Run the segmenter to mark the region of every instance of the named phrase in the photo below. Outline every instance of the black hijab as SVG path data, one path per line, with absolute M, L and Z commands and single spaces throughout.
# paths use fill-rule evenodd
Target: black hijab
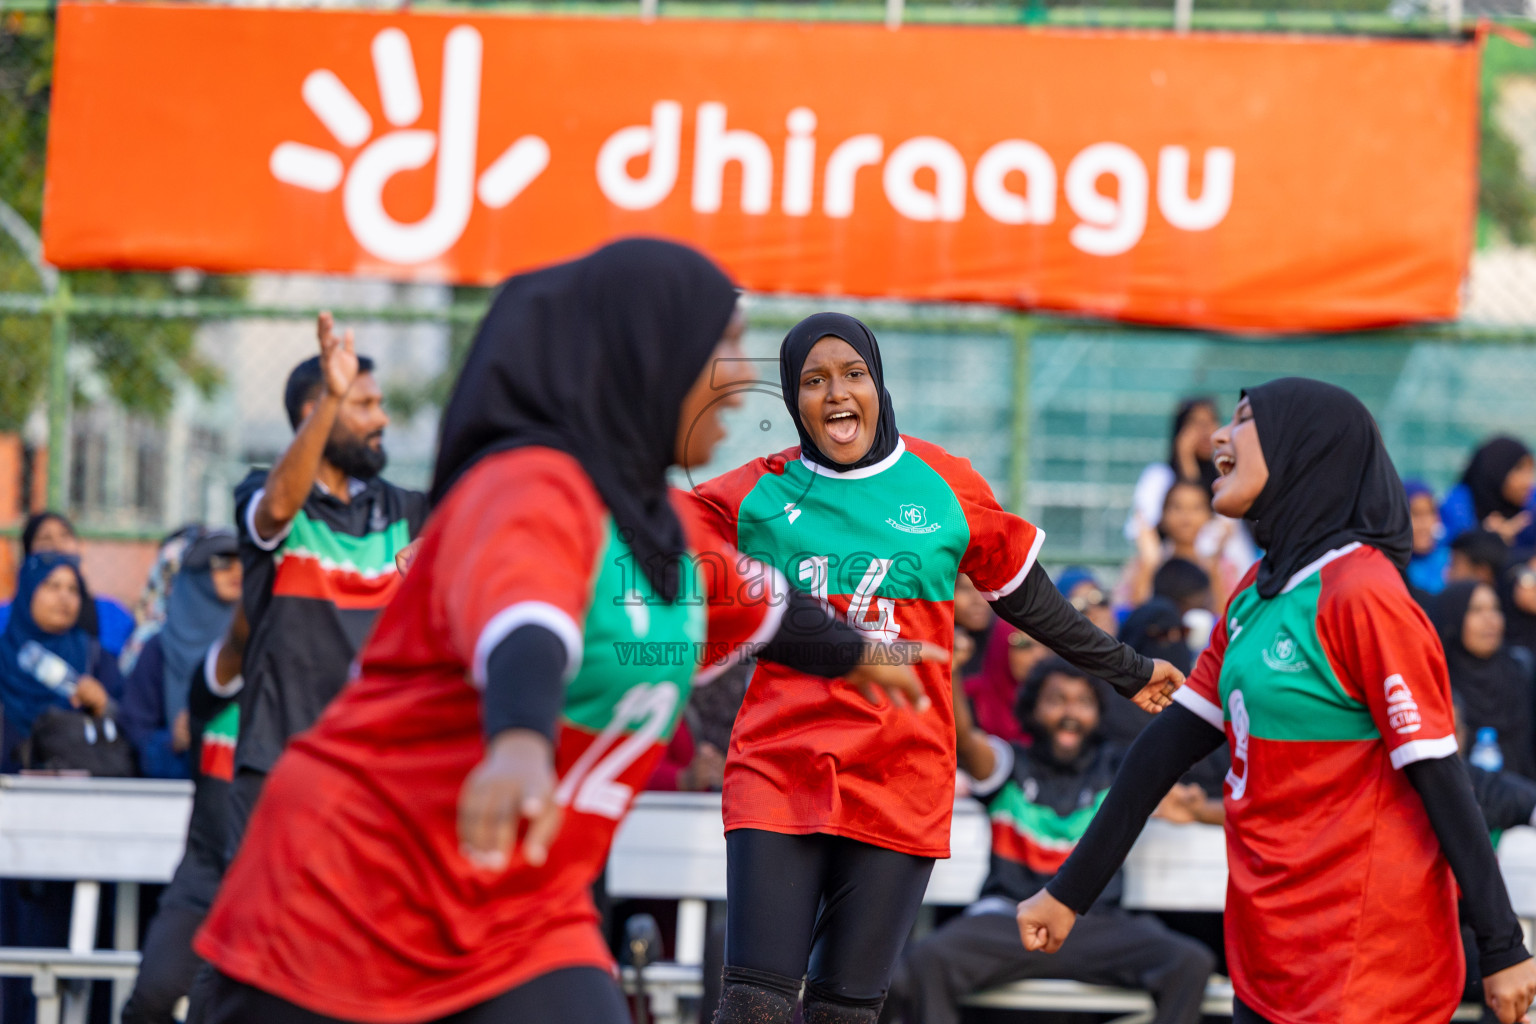
M 1433 618 L 1444 649 L 1452 688 L 1460 699 L 1467 726 L 1472 732 L 1489 725 L 1498 730 L 1507 769 L 1529 776 L 1536 771 L 1536 747 L 1533 743 L 1532 672 L 1510 653 L 1507 643 L 1487 658 L 1476 657 L 1463 644 L 1463 629 L 1473 596 L 1482 583 L 1475 581 L 1453 581 L 1436 597 Z
M 1463 473 L 1462 482 L 1467 487 L 1471 497 L 1477 522 L 1481 523 L 1491 514 L 1496 512 L 1507 518 L 1517 515 L 1523 510 L 1522 506 L 1509 501 L 1503 494 L 1504 483 L 1509 474 L 1522 459 L 1532 455 L 1527 446 L 1512 437 L 1498 436 L 1487 441 L 1476 450 Z
M 1177 477 L 1182 475 L 1180 462 L 1177 449 L 1177 441 L 1189 419 L 1197 409 L 1206 408 L 1215 413 L 1217 408 L 1214 400 L 1207 397 L 1196 397 L 1183 399 L 1179 405 L 1174 418 L 1170 443 L 1168 463 Z M 1212 485 L 1219 475 L 1212 460 L 1202 458 L 1196 457 L 1199 476 L 1194 482 L 1203 485 L 1209 495 L 1212 490 Z
M 890 395 L 885 386 L 879 346 L 873 334 L 866 325 L 854 317 L 834 312 L 822 312 L 804 319 L 790 330 L 781 345 L 780 360 L 781 385 L 786 406 L 795 424 L 800 439 L 802 456 L 823 467 L 840 472 L 862 468 L 878 463 L 894 452 L 900 440 Z M 803 424 L 798 407 L 800 375 L 810 351 L 820 339 L 827 336 L 837 337 L 851 345 L 865 361 L 880 395 L 879 416 L 873 444 L 859 460 L 851 464 L 837 463 L 820 451 Z
M 1356 541 L 1378 549 L 1403 571 L 1412 553 L 1412 534 L 1405 492 L 1370 413 L 1357 398 L 1340 387 L 1305 378 L 1282 378 L 1243 391 L 1250 403 L 1269 473 L 1268 482 L 1246 514 L 1256 541 L 1266 551 L 1257 576 L 1257 590 L 1264 598 L 1276 597 L 1294 574 L 1329 551 Z
M 443 416 L 432 494 L 435 505 L 472 464 L 487 454 L 523 446 L 545 446 L 569 453 L 583 466 L 657 594 L 669 603 L 677 594 L 677 561 L 686 549 L 683 529 L 668 499 L 667 471 L 674 458 L 681 403 L 727 328 L 737 302 L 736 286 L 706 256 L 679 244 L 651 239 L 631 239 L 612 243 L 580 259 L 513 277 L 503 284 L 481 324 Z

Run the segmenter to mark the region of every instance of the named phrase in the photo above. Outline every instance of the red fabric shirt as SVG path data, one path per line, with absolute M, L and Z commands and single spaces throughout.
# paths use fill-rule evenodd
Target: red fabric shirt
M 1249 571 L 1177 701 L 1226 732 L 1234 756 L 1225 795 L 1229 882 L 1225 919 L 1226 944 L 1234 987 L 1243 1001 L 1276 1024 L 1442 1024 L 1450 1018 L 1462 992 L 1464 968 L 1452 877 L 1422 803 L 1401 768 L 1413 760 L 1456 756 L 1447 670 L 1437 634 L 1388 559 L 1373 548 L 1356 545 L 1332 553 L 1293 577 L 1281 595 L 1265 600 L 1251 587 L 1257 569 Z
M 1030 523 L 1005 511 L 970 463 L 920 439 L 904 437 L 896 453 L 869 468 L 839 474 L 800 460 L 797 448 L 754 462 L 696 487 L 694 497 L 724 535 L 749 555 L 780 569 L 792 584 L 826 598 L 856 628 L 879 640 L 927 641 L 952 649 L 954 592 L 958 574 L 965 571 L 982 591 L 1001 596 L 1018 587 L 1034 563 L 1044 536 Z M 725 775 L 723 801 L 727 829 L 754 828 L 789 834 L 831 833 L 921 857 L 947 858 L 956 766 L 950 665 L 922 664 L 916 670 L 933 705 L 925 714 L 870 704 L 855 690 L 769 663 L 758 664 L 734 727 Z
M 297 739 L 273 772 L 195 949 L 224 973 L 321 1014 L 371 1023 L 431 1020 L 479 1003 L 558 967 L 612 965 L 588 891 L 604 864 L 616 827 L 671 736 L 692 683 L 702 640 L 720 644 L 738 644 L 776 629 L 779 604 L 741 600 L 751 568 L 680 506 L 692 549 L 728 569 L 707 575 L 709 604 L 628 604 L 637 575 L 593 487 L 573 458 L 547 449 L 524 448 L 488 457 L 471 470 L 430 519 L 418 558 L 365 648 L 360 672 L 314 728 Z M 578 670 L 568 682 L 556 754 L 564 819 L 547 865 L 532 868 L 517 853 L 504 871 L 478 867 L 460 854 L 456 808 L 464 779 L 483 757 L 480 683 L 487 653 L 518 624 L 542 624 L 562 637 Z

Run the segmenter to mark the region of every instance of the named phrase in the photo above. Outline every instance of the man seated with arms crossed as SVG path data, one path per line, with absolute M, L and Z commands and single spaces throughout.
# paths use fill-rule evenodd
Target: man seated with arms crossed
M 1100 737 L 1101 685 L 1065 660 L 1053 655 L 1034 667 L 1022 685 L 1014 712 L 1033 745 L 1010 744 L 977 728 L 962 694 L 957 693 L 955 708 L 959 767 L 976 780 L 970 792 L 987 807 L 992 827 L 991 864 L 979 901 L 904 952 L 894 977 L 883 1020 L 920 1024 L 959 1024 L 961 1000 L 974 992 L 1027 978 L 1047 977 L 1150 991 L 1157 1007 L 1155 1024 L 1199 1024 L 1202 998 L 1216 959 L 1203 944 L 1170 930 L 1154 917 L 1132 914 L 1118 907 L 1121 883 L 1118 875 L 1092 912 L 1082 918 L 1059 953 L 1052 956 L 1023 949 L 1014 915 L 1018 903 L 1044 887 L 1084 833 L 1121 765 L 1125 749 Z M 1183 822 L 1210 815 L 1202 795 L 1176 787 L 1158 813 Z

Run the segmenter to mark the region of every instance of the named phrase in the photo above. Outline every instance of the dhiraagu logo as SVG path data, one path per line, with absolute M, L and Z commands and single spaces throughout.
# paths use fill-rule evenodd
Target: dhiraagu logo
M 398 28 L 385 28 L 372 39 L 371 52 L 380 103 L 391 130 L 376 133 L 372 118 L 353 91 L 332 70 L 313 70 L 304 80 L 301 96 L 343 150 L 360 148 L 348 168 L 335 152 L 291 141 L 281 142 L 272 152 L 268 167 L 279 182 L 324 194 L 342 186 L 345 220 L 354 238 L 372 257 L 398 264 L 418 264 L 439 258 L 458 242 L 468 224 L 476 197 L 491 210 L 506 207 L 544 171 L 551 157 L 547 141 L 533 134 L 517 139 L 476 178 L 480 121 L 482 38 L 475 28 L 461 25 L 448 32 L 444 45 L 439 121 L 436 133 L 418 126 L 424 107 L 409 37 Z M 432 208 L 425 217 L 411 224 L 396 221 L 383 207 L 383 190 L 394 175 L 424 167 L 436 154 L 437 165 Z
M 939 530 L 942 524 L 928 522 L 926 510 L 923 506 L 914 504 L 902 504 L 897 518 L 886 518 L 886 524 L 903 531 L 914 534 L 927 534 Z
M 1311 666 L 1300 653 L 1297 641 L 1285 631 L 1278 632 L 1270 645 L 1262 654 L 1262 660 L 1271 670 L 1286 673 L 1298 673 L 1306 670 Z

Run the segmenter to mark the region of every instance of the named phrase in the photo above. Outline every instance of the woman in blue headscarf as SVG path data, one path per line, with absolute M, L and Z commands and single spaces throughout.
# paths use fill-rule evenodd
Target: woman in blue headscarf
M 83 587 L 77 560 L 73 556 L 55 552 L 32 554 L 22 565 L 8 621 L 0 635 L 0 707 L 3 711 L 3 738 L 0 742 L 0 771 L 12 772 L 21 767 L 16 748 L 29 737 L 39 716 L 52 707 L 76 707 L 100 716 L 122 690 L 115 660 L 80 623 Z M 8 880 L 0 883 L 0 932 L 6 945 L 62 946 L 69 936 L 71 884 Z M 0 1019 L 9 1024 L 30 1021 L 35 1013 L 30 981 L 17 978 L 0 983 Z
M 166 616 L 161 630 L 147 641 L 126 683 L 121 724 L 138 754 L 141 773 L 152 778 L 191 778 L 187 754 L 192 740 L 187 706 L 191 680 L 208 649 L 228 625 L 241 592 L 242 575 L 237 540 L 230 530 L 211 531 L 195 539 L 185 551 L 180 569 L 174 577 L 166 601 Z
M 1428 484 L 1418 480 L 1409 480 L 1404 483 L 1413 533 L 1413 548 L 1406 574 L 1410 587 L 1431 596 L 1438 594 L 1445 588 L 1450 556 L 1448 540 L 1433 491 Z
M 9 620 L 0 636 L 0 705 L 4 714 L 4 739 L 0 751 L 0 770 L 13 771 L 17 768 L 16 747 L 29 736 L 38 717 L 50 707 L 75 707 L 100 715 L 121 692 L 121 680 L 112 657 L 104 654 L 100 643 L 79 625 L 83 588 L 78 561 L 71 556 L 51 552 L 32 555 L 22 566 Z

